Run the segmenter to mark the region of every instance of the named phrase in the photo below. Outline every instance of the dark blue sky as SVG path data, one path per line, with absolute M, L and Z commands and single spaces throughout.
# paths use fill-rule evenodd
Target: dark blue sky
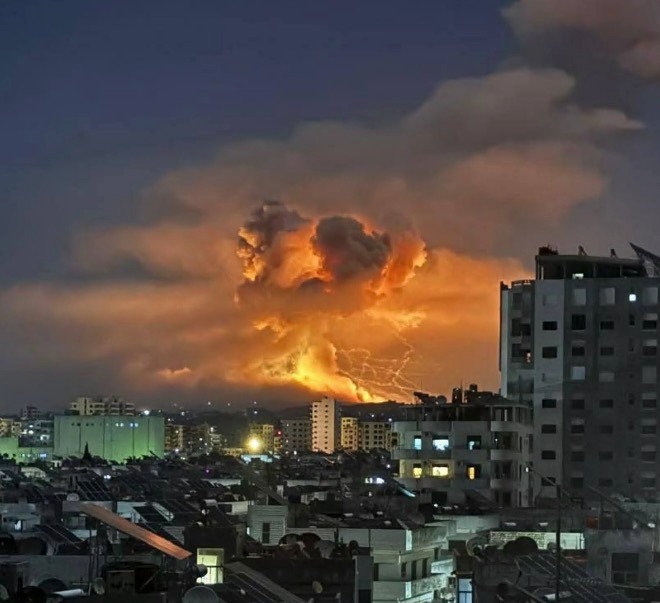
M 123 221 L 133 217 L 136 194 L 169 170 L 207 158 L 225 141 L 256 136 L 283 136 L 302 120 L 343 119 L 380 122 L 401 114 L 418 104 L 441 79 L 490 72 L 504 57 L 511 41 L 496 4 L 472 0 L 419 1 L 414 4 L 378 0 L 354 2 L 249 1 L 200 0 L 194 3 L 170 0 L 95 2 L 84 0 L 4 0 L 0 5 L 0 188 L 4 213 L 0 228 L 0 273 L 5 281 L 52 272 L 72 232 L 87 223 Z

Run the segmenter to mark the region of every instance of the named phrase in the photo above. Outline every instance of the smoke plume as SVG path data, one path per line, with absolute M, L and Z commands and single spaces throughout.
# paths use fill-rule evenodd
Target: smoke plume
M 656 78 L 660 76 L 660 4 L 655 0 L 518 0 L 504 10 L 504 15 L 518 34 L 524 38 L 558 30 L 572 30 L 592 36 L 602 44 L 604 49 L 615 58 L 623 69 L 643 78 Z
M 479 379 L 484 386 L 496 386 L 498 282 L 528 276 L 517 257 L 528 257 L 533 249 L 521 248 L 521 237 L 560 227 L 563 219 L 580 204 L 597 199 L 608 187 L 608 141 L 643 127 L 618 109 L 577 106 L 573 101 L 574 79 L 561 70 L 518 68 L 487 75 L 444 82 L 415 110 L 397 121 L 374 127 L 343 123 L 303 123 L 284 140 L 251 140 L 228 145 L 208 164 L 168 174 L 147 193 L 150 200 L 166 199 L 151 223 L 86 231 L 75 237 L 70 265 L 84 277 L 66 282 L 20 283 L 0 294 L 0 331 L 20 343 L 7 361 L 17 371 L 98 363 L 128 391 L 228 392 L 268 390 L 268 396 L 308 396 L 322 392 L 353 400 L 407 399 L 416 387 L 442 391 L 464 379 Z M 651 19 L 583 19 L 591 2 L 580 2 L 586 12 L 567 12 L 568 2 L 528 1 L 516 2 L 506 15 L 520 29 L 569 22 L 599 32 L 620 31 L 623 64 L 630 64 L 636 33 L 652 26 Z M 644 3 L 632 13 L 645 16 Z

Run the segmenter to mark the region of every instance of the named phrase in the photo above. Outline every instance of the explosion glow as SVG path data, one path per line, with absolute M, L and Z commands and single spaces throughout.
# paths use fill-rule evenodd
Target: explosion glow
M 388 299 L 404 286 L 427 260 L 423 242 L 412 232 L 381 234 L 356 218 L 338 215 L 309 221 L 278 202 L 266 202 L 239 231 L 238 254 L 243 263 L 244 280 L 236 295 L 236 303 L 253 317 L 253 327 L 284 346 L 282 354 L 257 361 L 249 366 L 249 372 L 261 382 L 278 384 L 295 383 L 313 391 L 331 392 L 343 398 L 372 401 L 396 395 L 408 395 L 414 384 L 403 375 L 414 356 L 414 349 L 405 341 L 404 332 L 420 324 L 425 314 L 387 307 Z M 333 334 L 341 329 L 341 323 L 359 314 L 366 314 L 371 322 L 391 331 L 402 343 L 402 354 L 394 359 L 374 357 L 369 349 L 342 349 L 333 342 Z M 368 341 L 368 332 L 362 335 Z

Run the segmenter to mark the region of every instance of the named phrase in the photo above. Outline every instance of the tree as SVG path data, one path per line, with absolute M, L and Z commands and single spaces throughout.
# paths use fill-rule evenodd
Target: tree
M 84 452 L 82 459 L 83 461 L 87 462 L 91 462 L 92 460 L 92 456 L 89 450 L 89 447 L 87 442 L 86 441 Z

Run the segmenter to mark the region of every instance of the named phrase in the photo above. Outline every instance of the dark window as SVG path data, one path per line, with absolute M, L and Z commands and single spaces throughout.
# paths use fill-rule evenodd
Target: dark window
M 629 326 L 635 326 L 636 321 L 635 316 L 636 315 L 630 314 L 629 317 Z
M 603 409 L 609 409 L 613 408 L 613 400 L 611 399 L 601 399 L 599 402 L 599 407 Z
M 579 489 L 583 487 L 583 478 L 581 477 L 572 477 L 570 480 L 570 484 L 571 488 Z
M 656 330 L 657 328 L 657 321 L 655 320 L 643 320 L 642 325 L 643 330 Z
M 517 292 L 513 293 L 513 307 L 516 308 L 520 308 L 522 304 L 522 293 L 520 292 Z
M 469 464 L 466 469 L 466 474 L 467 478 L 471 480 L 473 479 L 477 479 L 481 477 L 481 465 L 477 464 Z
M 640 454 L 640 458 L 642 461 L 646 461 L 655 462 L 657 457 L 657 452 L 654 450 L 642 450 Z
M 375 582 L 379 581 L 379 565 L 378 563 L 374 563 L 373 566 L 373 581 Z
M 614 354 L 614 349 L 615 348 L 607 346 L 609 347 L 601 347 L 600 350 L 600 355 L 603 356 L 613 356 Z
M 548 346 L 542 348 L 542 357 L 548 359 L 557 358 L 557 347 L 555 346 Z
M 643 346 L 642 348 L 642 352 L 643 356 L 652 357 L 656 356 L 657 354 L 657 347 L 655 346 Z
M 598 460 L 601 461 L 612 461 L 614 457 L 614 455 L 613 451 L 600 451 L 598 454 Z
M 639 565 L 639 557 L 638 553 L 617 553 L 613 552 L 611 556 L 612 582 L 619 584 L 630 584 L 638 581 Z
M 613 434 L 614 430 L 613 425 L 609 424 L 603 424 L 605 425 L 600 425 L 600 426 L 599 430 L 601 434 Z
M 411 580 L 416 580 L 417 578 L 417 561 L 411 561 Z
M 555 321 L 543 321 L 542 326 L 542 330 L 547 331 L 556 331 L 557 329 L 557 322 Z
M 598 486 L 601 487 L 611 487 L 613 484 L 613 480 L 610 478 L 600 478 L 598 481 Z
M 269 523 L 263 523 L 262 526 L 262 543 L 265 544 L 270 544 L 270 540 L 271 524 Z
M 657 426 L 655 425 L 642 425 L 641 428 L 641 433 L 646 435 L 655 434 L 657 433 Z
M 582 344 L 576 344 L 578 345 L 573 345 L 571 349 L 571 353 L 573 357 L 584 357 L 585 355 L 585 346 Z
M 405 562 L 401 564 L 401 579 L 406 579 L 407 577 L 407 562 L 406 564 Z
M 585 430 L 585 428 L 584 424 L 572 424 L 570 430 L 571 434 L 584 434 Z
M 614 330 L 614 321 L 612 320 L 604 320 L 600 322 L 600 329 L 603 330 Z
M 556 408 L 557 406 L 557 400 L 555 399 L 550 399 L 546 398 L 542 400 L 542 408 L 550 409 L 552 408 Z
M 577 330 L 582 331 L 586 329 L 586 314 L 573 314 L 571 320 L 571 326 L 572 330 Z
M 557 426 L 553 424 L 543 424 L 541 427 L 541 433 L 544 434 L 553 434 L 557 433 Z
M 511 322 L 511 336 L 516 337 L 517 337 L 521 336 L 522 332 L 521 325 L 521 320 L 518 318 L 514 318 Z
M 655 488 L 656 481 L 655 477 L 642 477 L 640 481 L 641 481 L 641 484 L 642 488 Z
M 585 457 L 584 452 L 582 451 L 573 451 L 571 454 L 571 461 L 574 462 L 583 462 Z
M 529 323 L 522 323 L 521 328 L 523 337 L 524 336 L 531 336 L 531 324 Z
M 571 409 L 576 410 L 583 410 L 585 407 L 585 400 L 582 398 L 571 399 Z
M 555 460 L 556 458 L 556 451 L 552 450 L 542 450 L 541 455 L 542 460 Z
M 648 408 L 652 409 L 657 407 L 657 399 L 642 399 L 642 407 L 644 408 Z

